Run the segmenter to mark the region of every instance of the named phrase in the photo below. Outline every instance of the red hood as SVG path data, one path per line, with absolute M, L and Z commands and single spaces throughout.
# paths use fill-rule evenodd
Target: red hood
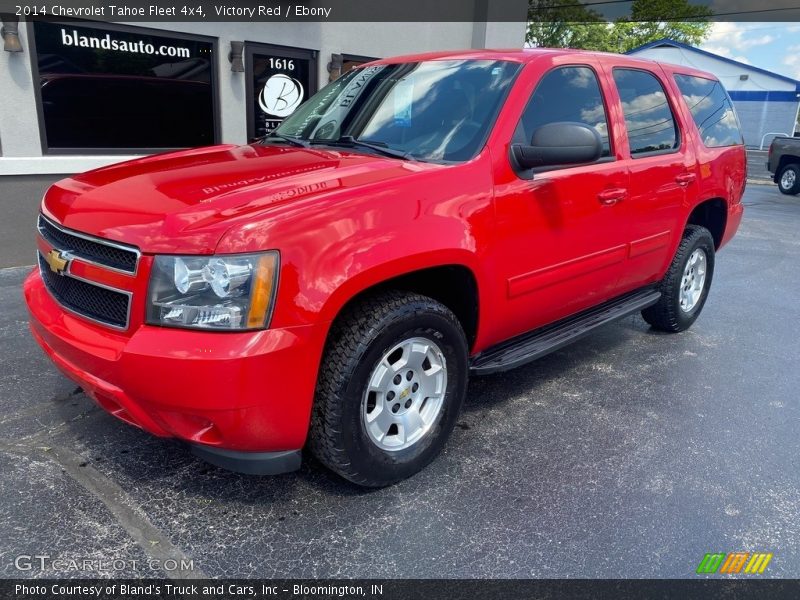
M 43 203 L 44 212 L 66 227 L 100 237 L 135 245 L 147 253 L 212 253 L 223 234 L 235 223 L 287 203 L 408 175 L 437 166 L 353 153 L 255 144 L 246 146 L 216 146 L 154 156 L 113 165 L 60 181 L 50 188 Z

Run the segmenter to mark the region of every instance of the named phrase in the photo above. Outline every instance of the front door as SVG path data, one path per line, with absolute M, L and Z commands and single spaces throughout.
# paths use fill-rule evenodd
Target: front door
M 529 143 L 536 128 L 549 123 L 568 121 L 585 123 L 599 132 L 604 144 L 603 156 L 594 163 L 566 168 L 544 168 L 533 171 L 532 178 L 514 176 L 496 187 L 497 246 L 499 251 L 500 285 L 504 285 L 507 310 L 501 318 L 503 322 L 502 333 L 506 337 L 530 330 L 609 299 L 615 295 L 627 253 L 626 230 L 619 216 L 628 192 L 628 173 L 609 131 L 607 107 L 597 73 L 597 64 L 588 64 L 557 66 L 545 74 L 536 86 L 514 134 L 513 143 Z

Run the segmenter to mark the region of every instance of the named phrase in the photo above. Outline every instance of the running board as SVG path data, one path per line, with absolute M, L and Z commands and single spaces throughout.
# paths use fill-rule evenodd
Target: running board
M 651 288 L 646 288 L 622 296 L 550 325 L 516 337 L 485 350 L 471 359 L 470 370 L 473 375 L 482 375 L 505 371 L 535 360 L 561 348 L 607 324 L 639 311 L 656 303 L 661 298 L 661 293 Z

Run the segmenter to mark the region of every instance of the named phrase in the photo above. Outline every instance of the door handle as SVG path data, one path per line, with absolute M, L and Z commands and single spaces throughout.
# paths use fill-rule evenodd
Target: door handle
M 627 194 L 627 190 L 623 188 L 613 188 L 602 191 L 598 195 L 598 199 L 601 204 L 609 206 L 617 203 L 623 200 Z
M 695 173 L 684 173 L 677 175 L 675 179 L 677 183 L 681 186 L 687 186 L 691 183 L 695 181 L 696 177 Z

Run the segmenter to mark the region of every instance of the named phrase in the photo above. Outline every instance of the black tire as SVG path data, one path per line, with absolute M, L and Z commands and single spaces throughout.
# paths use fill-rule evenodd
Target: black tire
M 641 314 L 645 321 L 657 330 L 675 333 L 688 329 L 698 317 L 707 299 L 714 272 L 715 248 L 713 237 L 706 228 L 695 225 L 688 225 L 671 264 L 666 275 L 659 285 L 662 295 L 658 303 L 643 310 Z M 689 259 L 696 249 L 702 249 L 706 256 L 706 274 L 704 286 L 700 296 L 693 308 L 688 312 L 680 307 L 680 294 L 684 270 Z
M 777 178 L 778 187 L 781 193 L 788 195 L 797 195 L 800 191 L 800 165 L 796 164 L 789 164 L 782 169 L 778 175 Z M 787 172 L 794 172 L 794 181 L 792 185 L 784 186 L 783 177 Z
M 457 419 L 466 393 L 468 372 L 468 346 L 462 327 L 451 311 L 431 298 L 412 293 L 393 291 L 371 296 L 345 309 L 332 326 L 320 368 L 312 413 L 309 440 L 309 449 L 325 466 L 352 482 L 365 487 L 381 487 L 393 484 L 420 471 L 439 454 L 452 431 Z M 417 442 L 405 449 L 388 451 L 381 448 L 369 438 L 362 420 L 362 401 L 370 374 L 384 355 L 397 344 L 412 337 L 426 337 L 436 342 L 446 360 L 447 384 L 442 407 L 434 424 Z

